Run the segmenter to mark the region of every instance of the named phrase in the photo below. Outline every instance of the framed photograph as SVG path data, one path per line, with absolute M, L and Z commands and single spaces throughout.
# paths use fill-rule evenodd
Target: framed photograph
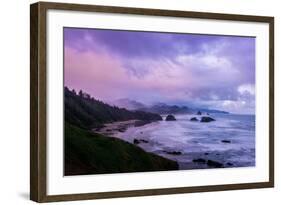
M 30 199 L 39 202 L 44 202 L 169 194 L 274 187 L 274 17 L 163 10 L 39 2 L 31 5 L 30 34 L 31 92 L 30 116 L 31 120 L 30 157 Z

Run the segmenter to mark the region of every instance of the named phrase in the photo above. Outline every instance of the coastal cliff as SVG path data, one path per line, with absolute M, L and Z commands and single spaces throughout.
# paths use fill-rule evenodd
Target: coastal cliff
M 68 176 L 73 175 L 98 174 L 114 173 L 135 172 L 154 171 L 175 170 L 179 169 L 178 163 L 174 161 L 145 151 L 141 148 L 131 143 L 99 133 L 96 131 L 103 128 L 105 123 L 109 123 L 130 120 L 137 120 L 135 126 L 161 120 L 163 119 L 160 115 L 141 111 L 130 111 L 123 108 L 114 107 L 93 98 L 89 95 L 81 91 L 77 95 L 74 90 L 70 91 L 66 86 L 65 91 L 64 105 L 65 103 L 64 152 L 65 156 L 64 163 L 64 174 Z

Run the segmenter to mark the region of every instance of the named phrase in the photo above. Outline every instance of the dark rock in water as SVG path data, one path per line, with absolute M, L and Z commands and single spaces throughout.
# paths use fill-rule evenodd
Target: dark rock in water
M 222 143 L 231 143 L 231 141 L 229 140 L 221 140 Z
M 204 163 L 205 165 L 206 161 L 207 160 L 200 158 L 196 159 L 193 159 L 193 162 L 196 163 Z
M 226 164 L 229 166 L 233 166 L 233 164 L 229 162 Z
M 217 156 L 221 154 L 217 153 L 216 153 Z
M 176 119 L 173 115 L 169 115 L 166 117 L 166 121 L 176 121 Z
M 143 134 L 142 130 L 140 133 L 141 134 Z
M 214 121 L 216 120 L 210 117 L 201 117 L 201 121 L 199 122 L 209 122 Z
M 208 166 L 212 167 L 219 168 L 223 167 L 223 164 L 219 162 L 211 160 L 208 160 L 207 163 Z
M 209 153 L 204 153 L 204 155 L 209 155 Z
M 179 151 L 164 151 L 165 153 L 173 155 L 181 155 L 183 153 Z
M 206 114 L 209 115 L 209 113 Z
M 189 120 L 192 121 L 197 121 L 199 120 L 195 117 L 193 117 Z
M 126 128 L 119 128 L 118 131 L 121 132 L 125 132 L 126 130 Z
M 201 111 L 199 111 L 198 110 L 197 115 L 202 115 Z
M 149 143 L 149 141 L 148 140 L 140 139 L 139 141 L 143 143 Z
M 145 143 L 149 143 L 149 141 L 148 140 L 140 139 L 134 139 L 133 142 L 135 144 Z
M 134 139 L 133 142 L 135 144 L 139 144 L 141 142 L 137 139 Z

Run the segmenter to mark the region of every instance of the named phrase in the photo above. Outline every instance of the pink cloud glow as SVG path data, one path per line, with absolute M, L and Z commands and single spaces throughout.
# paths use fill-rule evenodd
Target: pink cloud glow
M 155 93 L 155 98 L 163 94 L 168 99 L 177 99 L 178 97 L 182 97 L 183 93 L 177 91 L 180 89 L 184 89 L 190 84 L 196 84 L 188 74 L 188 68 L 184 71 L 182 68 L 171 63 L 163 62 L 157 63 L 153 61 L 149 62 L 145 62 L 143 66 L 149 66 L 149 72 L 141 78 L 132 75 L 122 66 L 122 62 L 116 57 L 103 53 L 96 53 L 92 51 L 82 52 L 66 47 L 65 50 L 65 85 L 66 85 L 77 90 L 81 89 L 89 93 L 95 97 L 103 100 L 110 101 L 138 93 Z
M 94 97 L 107 102 L 111 102 L 121 98 L 127 98 L 146 104 L 161 102 L 173 105 L 192 105 L 226 110 L 232 112 L 254 113 L 255 107 L 255 95 L 252 91 L 255 87 L 255 38 L 244 37 L 221 36 L 146 32 L 141 32 L 89 29 L 65 28 L 64 33 L 65 65 L 64 69 L 65 85 L 77 91 L 82 90 Z

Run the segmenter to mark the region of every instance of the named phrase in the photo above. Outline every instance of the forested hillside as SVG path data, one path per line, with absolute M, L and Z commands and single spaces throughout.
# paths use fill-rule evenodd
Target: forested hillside
M 140 111 L 130 111 L 126 109 L 117 107 L 115 106 L 111 106 L 90 96 L 90 95 L 81 91 L 77 94 L 75 90 L 70 91 L 66 86 L 64 89 L 65 121 L 69 123 L 77 126 L 81 128 L 88 129 L 97 128 L 101 126 L 105 123 L 108 123 L 118 121 L 122 121 L 136 119 L 146 121 L 155 121 L 162 120 L 161 116 L 157 114 Z

